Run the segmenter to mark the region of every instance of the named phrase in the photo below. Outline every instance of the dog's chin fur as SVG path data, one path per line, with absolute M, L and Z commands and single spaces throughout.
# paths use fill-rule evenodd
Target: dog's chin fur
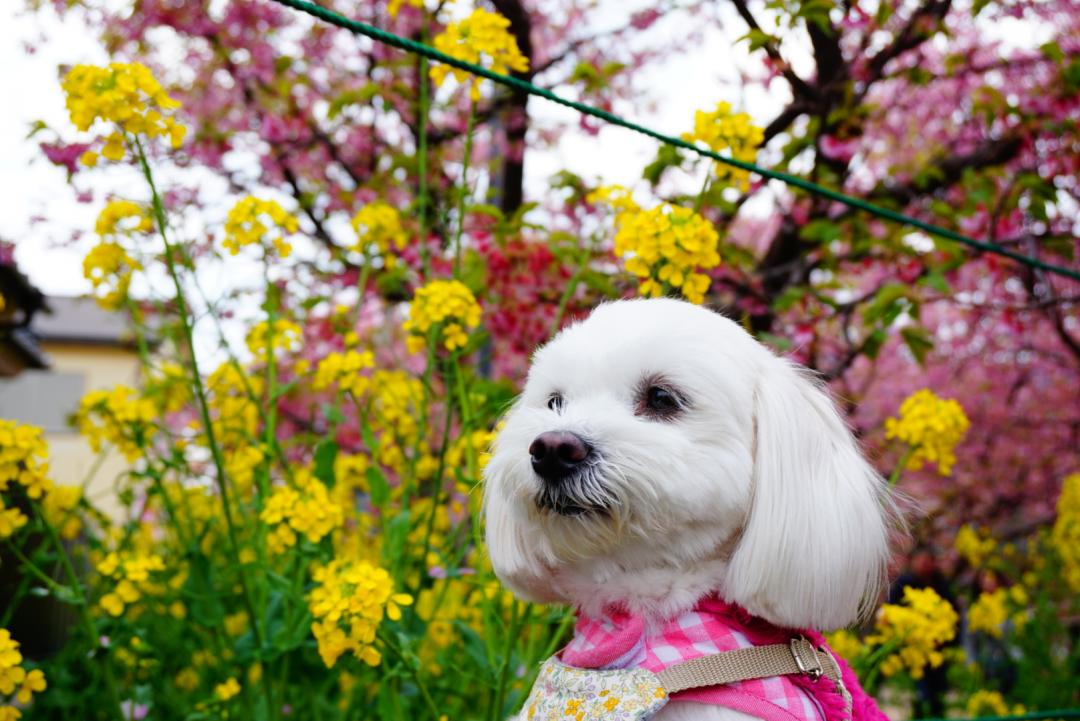
M 507 415 L 484 474 L 488 550 L 496 573 L 517 595 L 531 601 L 572 603 L 593 616 L 614 605 L 658 623 L 689 609 L 704 596 L 715 593 L 778 625 L 826 630 L 850 624 L 875 604 L 884 580 L 894 509 L 882 479 L 866 462 L 830 400 L 805 372 L 772 354 L 731 321 L 702 308 L 672 299 L 619 301 L 601 306 L 587 319 L 567 329 L 535 355 L 524 392 Z M 545 431 L 568 431 L 585 438 L 594 450 L 586 473 L 565 483 L 565 501 L 586 511 L 564 516 L 538 503 L 544 483 L 532 470 L 528 449 L 534 438 Z M 685 403 L 682 411 L 665 420 L 641 413 L 641 389 L 658 381 L 676 390 Z M 557 392 L 562 406 L 548 401 Z

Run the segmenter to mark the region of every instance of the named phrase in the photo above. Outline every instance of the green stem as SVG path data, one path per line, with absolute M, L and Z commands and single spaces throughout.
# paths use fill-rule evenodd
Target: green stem
M 402 664 L 408 671 L 419 691 L 434 721 L 439 721 L 442 715 L 439 711 L 426 686 L 420 678 L 419 674 L 413 665 L 405 656 L 403 652 L 389 639 L 388 635 L 380 629 L 378 636 L 385 646 L 391 650 L 398 658 Z
M 58 583 L 35 564 L 19 548 L 19 547 L 9 539 L 5 542 L 13 554 L 26 569 L 30 571 L 33 576 L 43 583 L 52 591 L 61 596 L 66 595 L 68 589 Z
M 592 248 L 590 247 L 583 250 L 579 261 L 560 298 L 555 317 L 550 328 L 549 335 L 553 337 L 560 328 L 570 300 L 575 292 L 581 281 L 592 255 Z
M 458 222 L 454 242 L 454 256 L 453 277 L 456 279 L 460 278 L 462 255 L 461 243 L 465 218 L 466 200 L 470 194 L 468 180 L 468 172 L 472 153 L 476 114 L 476 102 L 470 99 L 470 105 L 465 140 L 462 173 L 462 183 L 459 194 L 457 208 Z
M 78 595 L 77 605 L 79 609 L 79 615 L 92 648 L 98 648 L 100 643 L 100 635 L 90 612 L 89 599 L 63 543 L 54 527 L 38 514 L 41 524 L 46 530 L 47 536 L 56 549 L 61 565 L 68 578 L 70 585 Z M 107 691 L 116 717 L 122 721 L 124 718 L 117 685 L 109 659 L 109 651 L 103 648 L 102 667 Z
M 693 209 L 695 213 L 699 213 L 703 205 L 705 196 L 710 186 L 712 175 L 711 169 L 706 172 L 704 181 L 697 195 Z
M 909 446 L 901 456 L 889 477 L 888 482 L 890 487 L 894 487 L 898 482 L 909 461 L 917 450 L 917 446 Z
M 489 718 L 494 721 L 503 717 L 503 705 L 505 704 L 506 686 L 509 679 L 509 672 L 512 660 L 512 650 L 517 638 L 520 625 L 518 617 L 518 602 L 515 598 L 511 603 L 511 616 L 503 651 L 503 656 L 499 672 L 498 684 L 495 690 L 492 706 L 489 712 Z
M 153 209 L 156 223 L 164 244 L 166 265 L 176 291 L 176 300 L 184 338 L 188 352 L 187 362 L 195 389 L 198 409 L 206 434 L 216 472 L 216 482 L 221 495 L 228 536 L 231 559 L 238 571 L 238 578 L 244 602 L 252 624 L 252 630 L 257 646 L 262 649 L 263 639 L 251 594 L 246 572 L 240 558 L 235 522 L 233 518 L 223 455 L 217 442 L 210 416 L 206 392 L 198 367 L 189 312 L 175 258 L 176 248 L 168 239 L 164 207 L 156 187 L 141 141 L 136 136 L 135 141 L 140 165 L 151 192 Z

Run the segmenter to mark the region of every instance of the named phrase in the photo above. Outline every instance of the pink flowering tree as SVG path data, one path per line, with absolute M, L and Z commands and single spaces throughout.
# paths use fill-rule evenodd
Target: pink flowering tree
M 57 11 L 79 13 L 116 61 L 145 63 L 65 73 L 69 111 L 81 134 L 60 127 L 42 146 L 43 158 L 64 168 L 83 199 L 104 205 L 86 268 L 99 301 L 152 331 L 161 345 L 136 337 L 146 375 L 138 387 L 95 391 L 84 398 L 77 424 L 93 445 L 118 447 L 137 468 L 123 482 L 132 517 L 111 527 L 76 494 L 52 488 L 41 433 L 3 421 L 22 465 L 4 468 L 1 536 L 32 572 L 17 592 L 48 594 L 77 610 L 81 625 L 41 677 L 18 665 L 11 633 L 3 641 L 11 692 L 1 689 L 3 716 L 51 684 L 33 712 L 62 716 L 85 693 L 103 699 L 97 718 L 203 718 L 241 711 L 249 718 L 351 718 L 370 709 L 381 718 L 502 718 L 520 707 L 537 663 L 558 647 L 572 616 L 517 602 L 497 584 L 481 551 L 478 492 L 485 449 L 535 347 L 601 299 L 674 293 L 720 310 L 830 382 L 878 467 L 920 505 L 912 523 L 916 537 L 950 549 L 961 524 L 974 524 L 959 540 L 965 568 L 990 570 L 985 530 L 1026 543 L 993 561 L 1011 595 L 979 596 L 985 629 L 1003 629 L 1005 608 L 1048 636 L 1076 605 L 1048 583 L 1021 582 L 1029 568 L 1077 588 L 1077 485 L 1058 502 L 1059 488 L 1080 463 L 1080 284 L 959 245 L 661 146 L 633 188 L 601 187 L 568 171 L 555 174 L 542 198 L 525 193 L 529 162 L 574 132 L 596 133 L 595 120 L 542 121 L 527 94 L 430 71 L 425 62 L 263 0 L 202 3 L 144 0 L 129 9 L 104 0 L 56 1 Z M 1079 20 L 1066 1 L 805 3 L 693 2 L 602 13 L 578 0 L 494 0 L 489 3 L 335 2 L 323 5 L 406 37 L 448 47 L 465 37 L 519 77 L 605 109 L 642 115 L 659 89 L 644 87 L 642 73 L 718 28 L 738 28 L 741 83 L 778 99 L 775 113 L 704 93 L 701 111 L 682 125 L 692 140 L 1057 265 L 1076 267 Z M 918 611 L 933 632 L 925 662 L 955 633 L 955 620 L 927 593 L 879 617 L 866 674 L 902 672 L 872 649 L 911 647 L 888 619 Z M 95 164 L 122 164 L 143 186 L 137 198 L 94 198 Z M 1021 700 L 1041 708 L 1062 705 L 1067 683 L 1021 683 Z M 1072 667 L 1029 634 L 1032 679 L 1049 667 L 1066 678 Z M 664 25 L 675 17 L 694 29 L 674 47 Z M 676 234 L 694 250 L 674 260 L 661 241 Z M 230 278 L 223 290 L 204 283 L 208 267 Z M 464 33 L 465 21 L 484 23 L 484 32 Z

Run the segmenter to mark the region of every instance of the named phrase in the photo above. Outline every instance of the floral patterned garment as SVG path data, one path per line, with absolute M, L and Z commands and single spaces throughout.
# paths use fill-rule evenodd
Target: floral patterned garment
M 543 663 L 537 679 L 517 721 L 644 721 L 650 718 L 668 702 L 668 695 L 653 673 L 644 669 L 610 670 L 584 669 L 565 665 L 555 656 Z

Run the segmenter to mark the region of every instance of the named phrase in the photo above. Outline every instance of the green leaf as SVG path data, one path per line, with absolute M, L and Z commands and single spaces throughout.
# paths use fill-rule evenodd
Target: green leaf
M 657 154 L 654 160 L 643 169 L 643 178 L 649 182 L 654 187 L 659 183 L 662 176 L 666 170 L 675 167 L 680 167 L 685 159 L 676 147 L 665 144 L 660 144 Z
M 749 45 L 749 51 L 752 52 L 770 44 L 778 42 L 778 38 L 759 29 L 752 29 L 744 35 L 736 39 L 736 43 L 746 40 Z
M 905 343 L 921 366 L 922 365 L 928 352 L 932 350 L 934 346 L 933 339 L 927 330 L 921 326 L 912 325 L 902 328 L 900 332 Z
M 863 352 L 869 359 L 875 359 L 880 351 L 881 348 L 887 339 L 888 335 L 886 331 L 882 329 L 877 329 L 869 335 L 863 346 Z
M 882 287 L 863 311 L 863 321 L 869 325 L 880 324 L 887 325 L 893 321 L 906 306 L 899 301 L 908 299 L 911 290 L 907 285 L 896 283 L 888 283 Z
M 387 480 L 381 471 L 377 466 L 373 465 L 367 469 L 366 474 L 372 502 L 378 508 L 383 508 L 389 498 L 390 492 L 390 488 Z
M 803 299 L 807 292 L 806 288 L 799 286 L 790 286 L 783 291 L 773 302 L 773 309 L 782 313 L 792 308 L 795 304 Z
M 314 476 L 330 488 L 335 484 L 334 464 L 339 448 L 336 442 L 329 438 L 325 438 L 316 445 L 314 453 Z

